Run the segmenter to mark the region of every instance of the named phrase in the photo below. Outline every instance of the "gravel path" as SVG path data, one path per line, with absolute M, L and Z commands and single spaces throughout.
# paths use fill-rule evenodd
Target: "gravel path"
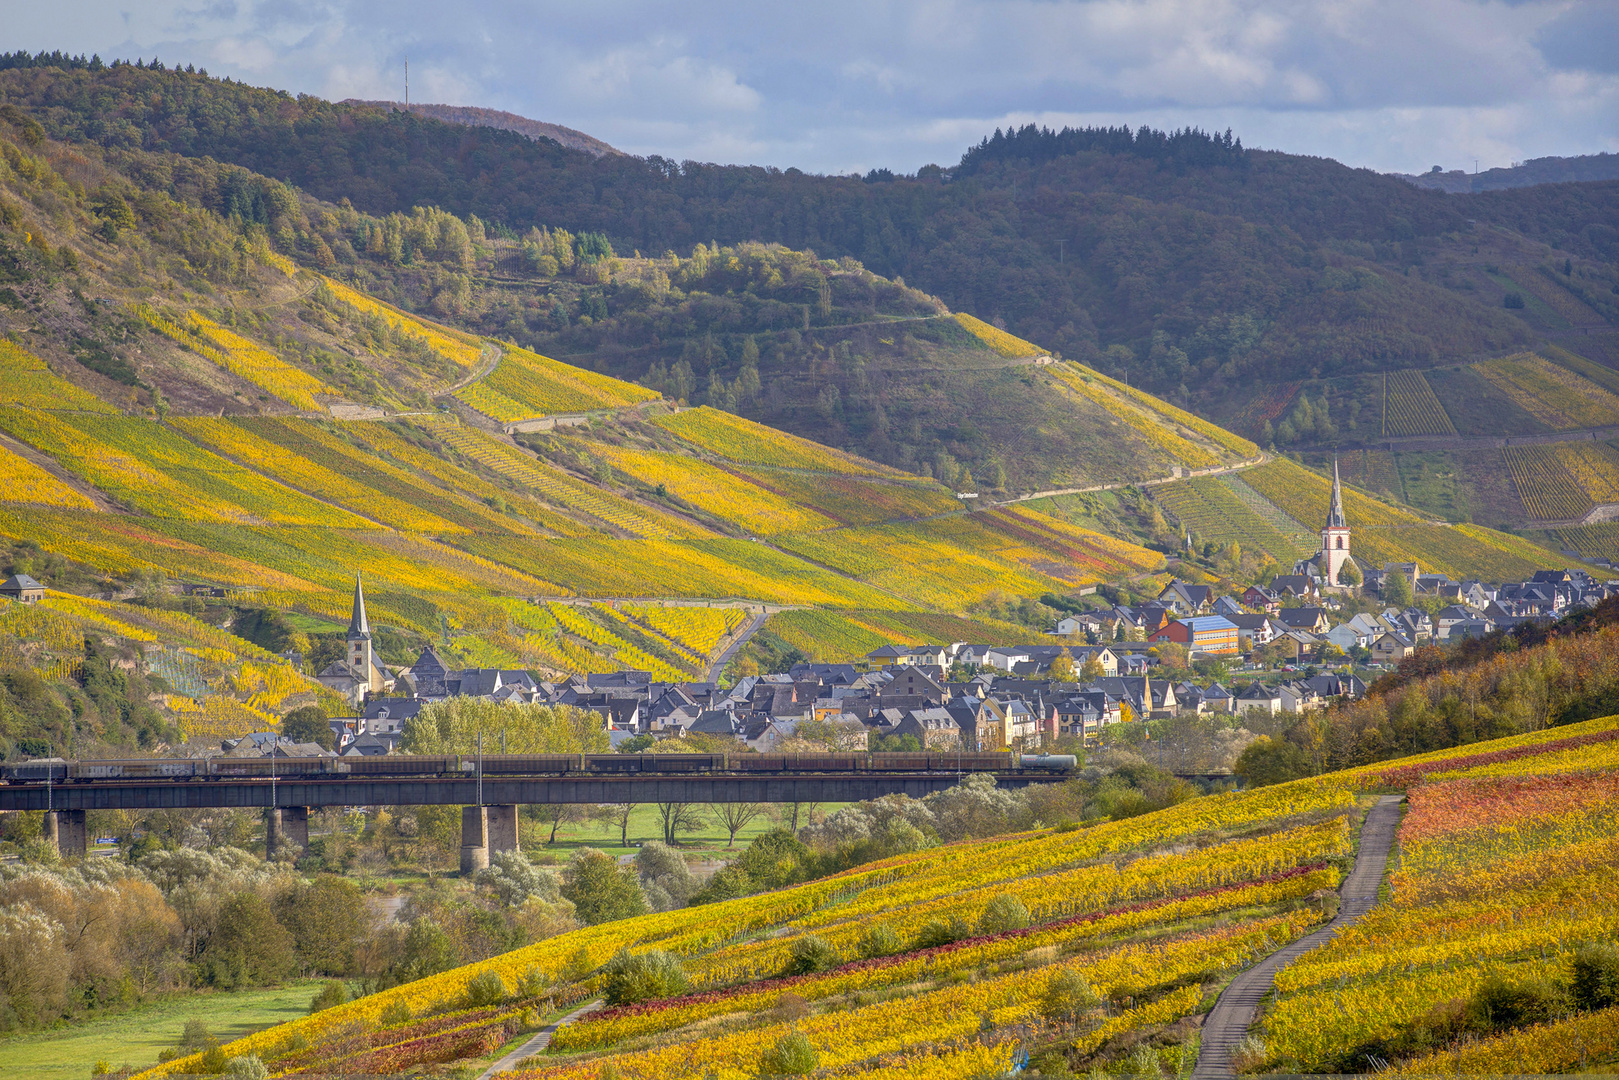
M 1338 915 L 1324 928 L 1292 943 L 1237 976 L 1225 989 L 1204 1024 L 1199 1057 L 1192 1080 L 1215 1080 L 1235 1075 L 1230 1062 L 1231 1053 L 1247 1036 L 1263 997 L 1271 990 L 1277 973 L 1303 954 L 1329 940 L 1339 930 L 1361 919 L 1375 904 L 1400 817 L 1401 795 L 1385 795 L 1367 814 L 1362 827 L 1356 863 L 1340 889 L 1341 903 Z
M 603 1008 L 603 1003 L 598 999 L 570 1013 L 542 1029 L 531 1038 L 493 1064 L 480 1075 L 476 1080 L 492 1080 L 497 1074 L 514 1070 L 522 1060 L 545 1049 L 557 1030 L 576 1021 L 585 1015 Z

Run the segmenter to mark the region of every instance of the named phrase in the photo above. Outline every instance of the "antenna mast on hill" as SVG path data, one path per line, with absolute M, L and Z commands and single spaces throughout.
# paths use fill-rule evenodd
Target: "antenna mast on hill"
M 409 88 L 408 65 L 408 57 L 406 57 L 404 62 L 405 72 L 405 97 L 404 102 L 408 109 L 409 101 Z

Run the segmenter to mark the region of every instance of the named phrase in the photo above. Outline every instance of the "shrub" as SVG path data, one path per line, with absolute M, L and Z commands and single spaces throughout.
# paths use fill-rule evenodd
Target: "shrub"
M 485 971 L 469 979 L 463 990 L 461 1001 L 465 1008 L 482 1008 L 502 1004 L 508 998 L 508 990 L 500 975 L 493 971 Z
M 1021 929 L 1029 926 L 1032 920 L 1029 911 L 1024 903 L 1016 897 L 1009 894 L 1000 894 L 992 899 L 980 917 L 977 929 L 980 934 L 992 934 Z
M 226 1064 L 224 1075 L 235 1080 L 269 1080 L 269 1071 L 265 1063 L 258 1056 L 250 1054 L 231 1058 Z
M 903 943 L 897 934 L 886 924 L 879 923 L 868 928 L 857 943 L 857 953 L 863 960 L 895 954 L 903 950 Z
M 311 1000 L 309 1010 L 311 1014 L 346 1003 L 348 999 L 347 990 L 342 982 L 332 981 L 327 981 Z
M 608 1005 L 633 1004 L 643 1001 L 679 995 L 689 990 L 689 982 L 677 958 L 666 952 L 656 950 L 633 955 L 622 949 L 603 968 L 603 992 Z
M 813 1071 L 818 1063 L 818 1055 L 806 1036 L 797 1031 L 787 1033 L 762 1055 L 760 1061 L 760 1073 L 766 1076 L 794 1076 L 805 1075 Z
M 412 1018 L 412 1014 L 408 1004 L 404 1000 L 400 999 L 389 1003 L 381 1012 L 379 1016 L 379 1025 L 385 1028 L 397 1026 L 409 1022 Z
M 822 972 L 835 967 L 842 961 L 837 951 L 827 940 L 815 935 L 806 935 L 795 940 L 790 947 L 788 960 L 784 973 L 789 976 Z
M 1040 1010 L 1042 1015 L 1053 1022 L 1062 1023 L 1073 1023 L 1100 1005 L 1100 1000 L 1084 976 L 1076 971 L 1065 970 L 1057 973 L 1052 977 L 1041 1000 Z
M 1596 1010 L 1619 1006 L 1619 947 L 1611 943 L 1582 945 L 1575 953 L 1572 960 L 1571 996 L 1575 1007 L 1586 1010 Z
M 972 936 L 972 929 L 961 918 L 953 918 L 949 920 L 931 920 L 924 925 L 917 935 L 914 945 L 916 949 L 932 948 L 953 943 Z
M 1474 1027 L 1483 1031 L 1495 1031 L 1520 1028 L 1549 1020 L 1562 1010 L 1564 1002 L 1555 987 L 1538 980 L 1515 983 L 1498 974 L 1486 979 L 1475 991 L 1468 1008 L 1468 1016 Z

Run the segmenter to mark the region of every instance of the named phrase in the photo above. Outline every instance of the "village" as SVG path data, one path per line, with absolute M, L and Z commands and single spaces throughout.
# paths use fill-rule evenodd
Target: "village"
M 731 683 L 657 681 L 648 671 L 589 672 L 550 682 L 527 670 L 451 669 L 431 645 L 407 668 L 389 668 L 376 657 L 362 583 L 356 579 L 345 657 L 318 672 L 317 679 L 352 705 L 352 715 L 328 717 L 332 749 L 265 731 L 226 741 L 217 751 L 236 756 L 381 755 L 398 752 L 408 722 L 430 703 L 458 697 L 580 708 L 598 714 L 614 748 L 633 751 L 670 739 L 692 747 L 742 746 L 761 753 L 800 750 L 1067 751 L 1108 742 L 1111 727 L 1138 721 L 1211 719 L 1212 727 L 1264 733 L 1338 700 L 1363 696 L 1369 683 L 1427 644 L 1442 645 L 1527 623 L 1548 623 L 1614 594 L 1617 588 L 1577 570 L 1543 570 L 1524 582 L 1455 581 L 1407 562 L 1374 567 L 1356 561 L 1336 470 L 1318 553 L 1268 582 L 1219 595 L 1215 587 L 1173 580 L 1150 603 L 1099 605 L 1056 621 L 1040 646 L 959 642 L 881 646 L 856 663 L 798 663 L 785 671 L 745 676 Z M 24 575 L 0 584 L 0 595 L 28 604 L 44 597 L 43 587 Z M 1215 754 L 1209 773 L 1229 768 L 1232 754 Z M 1152 737 L 1145 724 L 1129 729 L 1134 745 Z

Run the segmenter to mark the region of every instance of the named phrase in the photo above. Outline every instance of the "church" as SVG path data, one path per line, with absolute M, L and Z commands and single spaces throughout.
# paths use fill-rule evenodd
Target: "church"
M 367 695 L 380 695 L 392 689 L 395 680 L 376 660 L 361 581 L 357 573 L 350 624 L 346 636 L 346 656 L 344 660 L 334 662 L 316 676 L 320 683 L 354 701 L 363 701 Z
M 1344 511 L 1338 463 L 1334 458 L 1331 500 L 1326 522 L 1320 532 L 1321 548 L 1313 557 L 1295 563 L 1293 574 L 1311 577 L 1322 589 L 1348 584 L 1341 580 L 1345 566 L 1353 566 L 1356 583 L 1364 580 L 1364 573 L 1351 554 L 1350 531 Z

